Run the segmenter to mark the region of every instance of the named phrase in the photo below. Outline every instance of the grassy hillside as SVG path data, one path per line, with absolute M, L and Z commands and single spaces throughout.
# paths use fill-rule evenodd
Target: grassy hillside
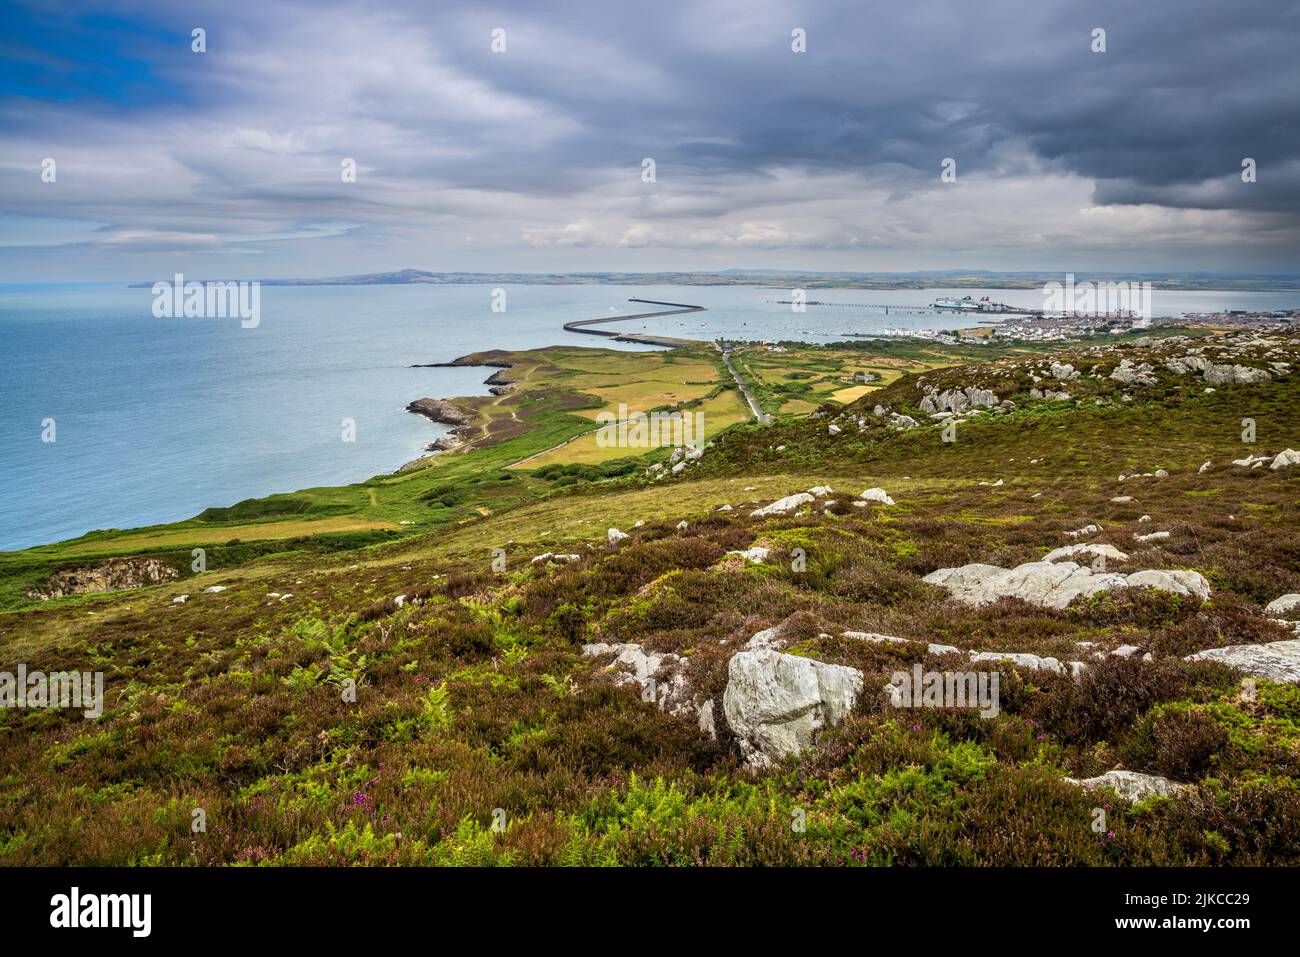
M 1300 375 L 1218 387 L 1161 365 L 1186 343 L 1046 347 L 867 344 L 740 357 L 761 404 L 784 382 L 811 383 L 812 417 L 785 412 L 772 427 L 735 423 L 681 474 L 657 480 L 645 470 L 663 451 L 626 465 L 555 454 L 545 464 L 518 462 L 591 429 L 593 412 L 631 390 L 647 403 L 710 401 L 732 390 L 709 349 L 624 358 L 547 352 L 513 355 L 514 392 L 480 401 L 482 436 L 472 449 L 356 486 L 271 497 L 174 526 L 97 535 L 1 558 L 0 660 L 45 669 L 103 670 L 107 703 L 98 721 L 64 709 L 0 710 L 0 864 L 1300 864 L 1300 686 L 1260 679 L 1245 696 L 1240 674 L 1219 663 L 1183 661 L 1197 650 L 1295 637 L 1261 610 L 1273 598 L 1300 591 L 1300 470 L 1232 466 L 1233 459 L 1300 446 Z M 844 723 L 825 729 L 814 748 L 758 773 L 744 763 L 722 708 L 730 659 L 756 632 L 780 624 L 785 653 L 860 670 L 864 689 Z M 1009 567 L 1078 541 L 1111 544 L 1129 556 L 1116 569 L 1195 569 L 1210 582 L 1210 600 L 1137 587 L 1101 593 L 1054 610 L 1011 598 L 973 608 L 920 579 L 935 569 L 979 562 Z M 1089 664 L 1081 678 L 999 662 L 1001 708 L 994 719 L 959 710 L 890 708 L 877 692 L 895 670 L 964 668 L 968 651 L 1023 652 Z M 137 590 L 30 602 L 24 591 L 58 565 L 121 554 L 162 554 L 178 562 L 181 578 Z M 680 656 L 693 710 L 674 716 L 581 646 L 587 642 L 636 643 L 652 654 Z M 954 442 L 921 406 L 927 391 L 978 386 L 1013 404 L 958 423 Z M 1168 777 L 1189 789 L 1136 804 L 1066 782 L 1120 768 Z M 752 517 L 758 506 L 820 484 L 835 489 L 786 517 Z M 1138 387 L 1110 377 L 1122 360 L 1153 365 L 1156 384 Z M 881 372 L 862 396 L 837 404 L 842 374 Z M 1249 362 L 1300 361 L 1294 338 L 1252 353 Z M 1040 375 L 1050 361 L 1070 362 L 1081 375 L 1063 384 Z M 868 486 L 883 486 L 896 504 L 854 504 Z M 207 572 L 189 572 L 190 545 L 209 545 Z M 1067 388 L 1069 400 L 1036 399 L 1031 389 Z M 717 739 L 701 731 L 694 704 L 712 715 Z M 533 562 L 545 551 L 578 555 L 573 562 Z M 874 643 L 843 632 L 875 632 L 904 640 Z M 891 429 L 889 413 L 913 417 L 916 428 Z M 1242 443 L 1243 418 L 1255 420 L 1256 442 Z M 759 562 L 727 553 L 765 547 Z M 610 526 L 631 536 L 610 544 Z

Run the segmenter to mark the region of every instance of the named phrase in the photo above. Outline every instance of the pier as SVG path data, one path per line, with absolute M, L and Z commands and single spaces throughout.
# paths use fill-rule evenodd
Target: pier
M 933 304 L 924 306 L 915 306 L 891 304 L 853 303 L 840 303 L 809 300 L 801 304 L 807 306 L 868 309 L 883 311 L 887 315 L 892 314 L 915 314 L 936 315 L 949 314 L 1042 316 L 1043 311 L 1029 308 L 1018 308 L 999 303 L 990 308 L 970 309 L 937 308 Z M 794 300 L 766 300 L 767 304 L 794 305 Z
M 706 308 L 696 305 L 655 301 L 636 298 L 630 298 L 629 302 L 674 307 L 666 310 L 571 321 L 562 326 L 566 331 L 607 337 L 622 342 L 672 347 L 691 344 L 692 340 L 678 338 L 630 333 L 619 333 L 615 331 L 590 328 L 595 325 L 702 311 Z

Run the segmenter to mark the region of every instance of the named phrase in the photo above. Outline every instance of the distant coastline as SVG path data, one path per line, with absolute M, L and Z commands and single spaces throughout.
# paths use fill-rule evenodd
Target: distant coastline
M 558 285 L 605 285 L 750 286 L 774 288 L 912 290 L 937 288 L 1036 289 L 1065 275 L 1070 270 L 1019 272 L 976 270 L 946 270 L 903 272 L 835 272 L 759 269 L 755 270 L 735 269 L 712 272 L 658 272 L 510 273 L 440 272 L 407 268 L 398 271 L 315 278 L 270 278 L 254 280 L 266 286 L 393 285 L 447 284 Z M 1165 273 L 1074 271 L 1079 282 L 1148 282 L 1156 290 L 1243 292 L 1300 291 L 1300 275 L 1255 274 L 1237 275 L 1201 272 Z M 155 281 L 129 283 L 131 288 L 150 288 Z M 199 281 L 232 281 L 238 277 L 195 278 Z

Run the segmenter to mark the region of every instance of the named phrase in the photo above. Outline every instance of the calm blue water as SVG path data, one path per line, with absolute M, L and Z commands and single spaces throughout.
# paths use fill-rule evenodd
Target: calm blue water
M 492 313 L 490 286 L 262 287 L 261 325 L 244 330 L 235 319 L 157 319 L 151 314 L 152 292 L 118 285 L 0 286 L 0 388 L 5 410 L 0 419 L 0 549 L 14 549 L 69 538 L 97 528 L 124 528 L 190 518 L 204 508 L 277 492 L 358 481 L 399 467 L 446 430 L 402 410 L 415 397 L 484 394 L 487 369 L 409 369 L 412 363 L 445 361 L 476 350 L 531 348 L 561 343 L 633 348 L 561 330 L 563 321 L 637 311 L 629 296 L 706 305 L 707 312 L 620 324 L 623 329 L 698 338 L 835 340 L 847 333 L 962 325 L 968 317 L 909 316 L 870 310 L 809 308 L 803 315 L 767 301 L 789 297 L 788 290 L 739 287 L 506 286 L 507 312 Z M 1215 308 L 1276 308 L 1300 305 L 1300 293 L 1157 293 L 1152 294 L 1158 315 Z M 921 305 L 954 291 L 812 291 L 810 299 Z M 995 299 L 1025 306 L 1042 305 L 1040 292 L 991 291 Z M 340 441 L 342 418 L 356 420 L 356 442 Z M 42 419 L 56 420 L 57 442 L 41 442 Z

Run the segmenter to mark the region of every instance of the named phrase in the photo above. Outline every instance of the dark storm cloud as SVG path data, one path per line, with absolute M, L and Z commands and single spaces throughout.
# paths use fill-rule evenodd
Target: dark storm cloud
M 1294 253 L 1300 228 L 1300 4 L 1276 0 L 1230 4 L 1205 0 L 1035 0 L 783 3 L 766 0 L 546 4 L 392 3 L 376 6 L 225 1 L 178 9 L 110 2 L 23 13 L 5 48 L 15 64 L 0 85 L 0 138 L 11 174 L 57 151 L 69 172 L 57 195 L 26 182 L 0 184 L 0 210 L 20 216 L 73 216 L 144 235 L 183 232 L 241 240 L 297 233 L 309 222 L 387 223 L 390 232 L 444 229 L 477 243 L 679 245 L 906 246 L 928 242 L 941 160 L 953 157 L 961 174 L 999 184 L 1023 206 L 987 217 L 994 243 L 1040 245 L 1034 217 L 1060 216 L 1078 188 L 1095 205 L 1213 212 L 1223 228 L 1269 233 L 1273 259 Z M 1169 219 L 1126 225 L 1122 241 L 1162 243 L 1179 225 Z M 651 196 L 634 189 L 642 157 L 655 158 L 662 188 Z M 339 157 L 354 155 L 365 172 L 356 190 L 338 190 Z M 209 53 L 189 54 L 189 32 L 197 24 L 208 29 Z M 488 33 L 506 28 L 507 54 L 491 53 Z M 808 53 L 791 53 L 791 29 L 806 30 Z M 1245 157 L 1258 163 L 1258 183 L 1240 181 Z M 1093 29 L 1106 30 L 1106 53 L 1091 51 Z

